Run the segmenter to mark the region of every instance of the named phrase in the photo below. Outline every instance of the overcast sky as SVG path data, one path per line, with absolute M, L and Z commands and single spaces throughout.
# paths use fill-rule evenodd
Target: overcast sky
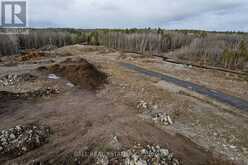
M 29 0 L 30 12 L 29 16 L 30 18 L 30 26 L 35 27 L 64 27 L 87 28 L 131 28 L 135 27 L 139 28 L 146 27 L 151 27 L 155 28 L 158 27 L 172 29 L 193 29 L 229 31 L 248 31 L 248 0 Z

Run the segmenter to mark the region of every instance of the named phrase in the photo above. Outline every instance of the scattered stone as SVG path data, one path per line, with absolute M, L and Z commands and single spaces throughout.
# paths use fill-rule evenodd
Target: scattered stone
M 138 147 L 136 146 L 132 149 L 126 150 L 128 151 L 123 151 L 118 155 L 119 157 L 108 156 L 112 154 L 104 154 L 99 157 L 98 155 L 97 160 L 97 164 L 102 165 L 109 164 L 113 164 L 117 162 L 117 164 L 130 165 L 151 165 L 155 164 L 164 165 L 181 165 L 180 161 L 175 158 L 171 152 L 170 154 L 169 150 L 159 147 L 161 146 L 151 146 L 147 145 L 146 147 Z
M 137 105 L 137 110 L 138 108 L 139 112 L 143 113 L 144 115 L 148 115 L 154 122 L 163 124 L 164 125 L 172 125 L 173 123 L 173 122 L 171 118 L 167 113 L 159 112 L 154 112 L 152 111 L 157 111 L 158 109 L 158 105 L 154 104 L 155 105 L 149 104 L 146 102 L 142 100 L 143 101 L 139 101 Z
M 18 99 L 26 99 L 38 97 L 47 97 L 61 93 L 59 92 L 61 91 L 57 88 L 53 88 L 47 87 L 49 88 L 44 88 L 34 91 L 27 92 L 23 93 L 13 93 L 5 91 L 0 91 L 0 100 Z
M 172 125 L 173 123 L 172 119 L 171 118 L 168 114 L 160 112 L 152 114 L 152 120 L 155 122 L 159 122 L 163 124 L 164 125 Z
M 16 75 L 18 74 L 9 74 L 4 76 L 0 78 L 0 86 L 13 86 L 19 83 L 27 81 L 33 81 L 37 79 L 37 77 L 28 73 L 23 73 L 25 74 Z
M 4 156 L 17 157 L 26 153 L 34 149 L 39 147 L 44 144 L 48 142 L 48 139 L 50 134 L 50 130 L 49 128 L 45 126 L 31 125 L 28 125 L 24 126 L 17 126 L 13 128 L 8 129 L 0 131 L 0 137 L 2 137 L 0 143 L 0 156 Z
M 148 107 L 148 103 L 146 103 L 146 102 L 142 100 L 142 101 L 139 102 L 137 106 L 138 110 L 139 109 L 143 108 L 141 109 L 147 109 Z

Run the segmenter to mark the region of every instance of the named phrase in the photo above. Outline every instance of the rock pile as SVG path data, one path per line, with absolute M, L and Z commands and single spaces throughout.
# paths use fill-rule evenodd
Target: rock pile
M 152 118 L 154 122 L 159 122 L 163 124 L 164 125 L 172 125 L 173 123 L 172 119 L 171 118 L 168 114 L 160 112 L 152 114 Z
M 9 74 L 4 76 L 0 78 L 0 86 L 13 86 L 17 84 L 18 83 L 28 81 L 35 81 L 33 80 L 37 79 L 37 77 L 28 73 L 23 73 L 25 74 L 16 75 L 18 74 Z
M 27 92 L 23 93 L 13 93 L 5 91 L 0 91 L 0 100 L 3 101 L 15 99 L 28 99 L 30 98 L 45 97 L 43 96 L 47 97 L 53 95 L 59 94 L 60 92 L 61 91 L 57 88 L 53 88 L 47 87 L 49 88 L 44 88 L 34 91 Z
M 13 128 L 2 130 L 0 132 L 0 156 L 5 156 L 16 157 L 24 154 L 25 153 L 30 151 L 48 142 L 48 139 L 50 134 L 50 130 L 48 127 L 35 125 L 27 125 L 25 126 L 17 126 Z
M 137 109 L 141 112 L 150 111 L 150 107 L 149 104 L 142 100 L 140 101 L 139 101 L 137 105 Z
M 157 105 L 153 105 L 153 106 L 146 102 L 142 100 L 143 101 L 139 101 L 137 105 L 137 110 L 138 108 L 139 112 L 144 114 L 145 115 L 149 116 L 149 118 L 150 118 L 156 123 L 160 123 L 160 124 L 168 126 L 168 125 L 172 125 L 173 123 L 173 122 L 170 116 L 166 113 L 160 112 L 156 112 L 158 108 L 158 106 Z
M 97 158 L 97 163 L 95 164 L 103 165 L 114 164 L 133 165 L 179 165 L 181 164 L 179 160 L 175 158 L 173 154 L 169 152 L 169 150 L 162 148 L 159 147 L 161 146 L 153 146 L 147 145 L 145 148 L 141 147 L 134 147 L 134 149 L 129 150 L 121 152 L 120 156 L 118 157 L 108 157 L 110 156 L 104 154 L 100 154 Z
M 23 94 L 24 97 L 38 97 L 49 96 L 57 94 L 61 93 L 59 92 L 61 91 L 57 88 L 53 88 L 47 87 L 48 88 L 43 88 L 32 92 L 28 92 Z

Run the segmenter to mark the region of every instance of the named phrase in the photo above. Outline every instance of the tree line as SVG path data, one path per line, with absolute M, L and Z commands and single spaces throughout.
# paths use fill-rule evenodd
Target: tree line
M 97 44 L 106 46 L 112 48 L 126 50 L 143 53 L 149 55 L 157 55 L 168 56 L 182 60 L 190 61 L 202 65 L 206 65 L 217 66 L 232 69 L 243 69 L 248 67 L 248 36 L 246 33 L 236 32 L 223 33 L 200 31 L 171 31 L 159 29 L 145 29 L 141 30 L 115 30 L 117 31 L 105 30 L 99 31 L 94 38 L 98 39 Z
M 24 49 L 36 49 L 48 45 L 53 45 L 61 48 L 62 46 L 81 43 L 93 45 L 102 45 L 111 48 L 139 52 L 148 55 L 162 55 L 166 56 L 168 55 L 181 60 L 186 60 L 204 65 L 219 66 L 232 69 L 244 69 L 248 64 L 248 51 L 247 47 L 248 43 L 248 34 L 239 32 L 211 32 L 191 30 L 164 30 L 159 28 L 157 29 L 145 28 L 147 29 L 99 29 L 93 30 L 71 29 L 30 29 L 30 33 L 27 35 L 0 35 L 0 55 L 8 55 L 15 54 Z

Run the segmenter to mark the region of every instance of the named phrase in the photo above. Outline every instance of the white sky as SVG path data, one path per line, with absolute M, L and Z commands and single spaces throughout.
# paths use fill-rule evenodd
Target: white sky
M 135 27 L 139 28 L 146 27 L 158 27 L 174 29 L 196 29 L 211 30 L 248 31 L 248 0 L 29 0 L 30 12 L 29 16 L 30 18 L 30 25 L 33 27 L 64 27 L 87 28 L 131 28 Z

